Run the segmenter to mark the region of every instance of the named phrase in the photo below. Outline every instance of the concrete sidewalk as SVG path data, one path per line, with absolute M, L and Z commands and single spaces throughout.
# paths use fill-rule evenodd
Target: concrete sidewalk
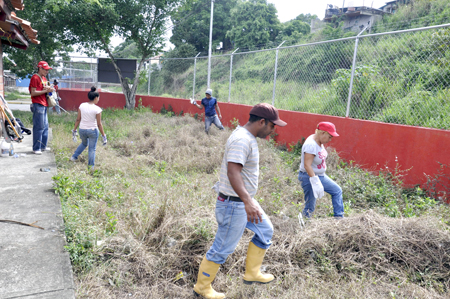
M 27 155 L 16 158 L 10 157 L 0 157 L 0 220 L 11 220 L 29 224 L 33 223 L 43 229 L 7 222 L 0 221 L 0 298 L 70 299 L 75 297 L 73 277 L 69 256 L 64 250 L 65 240 L 60 198 L 52 190 L 52 176 L 56 175 L 56 166 L 53 152 L 44 152 L 40 155 L 35 155 L 32 151 L 32 135 L 25 135 L 22 143 L 13 143 L 15 153 Z M 41 172 L 40 168 L 50 168 L 50 172 Z

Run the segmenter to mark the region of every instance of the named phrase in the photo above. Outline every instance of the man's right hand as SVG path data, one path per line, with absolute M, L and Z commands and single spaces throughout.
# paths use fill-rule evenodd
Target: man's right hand
M 55 91 L 54 90 L 51 86 L 44 86 L 44 88 L 43 88 L 46 93 L 51 92 Z
M 247 214 L 247 220 L 250 222 L 257 224 L 264 221 L 262 219 L 262 214 L 260 211 L 259 206 L 255 203 L 253 199 L 252 198 L 249 202 L 245 203 L 245 210 Z

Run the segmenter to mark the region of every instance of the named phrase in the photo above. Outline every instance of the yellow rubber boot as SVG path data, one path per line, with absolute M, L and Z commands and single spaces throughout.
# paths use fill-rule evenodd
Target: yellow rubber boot
M 220 299 L 225 298 L 225 294 L 216 292 L 211 286 L 211 284 L 215 277 L 218 271 L 220 265 L 213 262 L 207 260 L 205 255 L 203 259 L 199 269 L 197 282 L 194 288 L 194 294 L 197 296 L 202 296 L 208 299 Z
M 266 250 L 258 247 L 250 241 L 248 249 L 246 263 L 246 269 L 245 274 L 243 279 L 245 284 L 251 284 L 255 283 L 266 284 L 271 282 L 274 280 L 274 276 L 270 274 L 263 274 L 260 272 L 260 268 L 265 255 Z

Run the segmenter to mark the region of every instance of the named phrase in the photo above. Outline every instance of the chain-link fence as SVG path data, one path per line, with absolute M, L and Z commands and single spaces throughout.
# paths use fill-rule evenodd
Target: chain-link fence
M 252 105 L 262 102 L 270 103 L 281 109 L 386 122 L 444 129 L 450 129 L 450 24 L 376 34 L 362 32 L 357 36 L 334 40 L 248 52 L 235 52 L 223 55 L 213 55 L 211 59 L 210 86 L 213 90 L 213 94 L 219 101 Z M 201 99 L 208 86 L 208 56 L 198 56 L 190 58 L 160 58 L 158 64 L 146 70 L 147 74 L 138 88 L 138 94 Z M 120 84 L 108 84 L 97 81 L 97 58 L 88 62 L 61 62 L 57 68 L 57 75 L 61 82 L 60 87 L 76 89 L 88 89 L 93 85 L 101 87 L 103 91 L 122 92 Z
M 450 45 L 450 24 L 376 34 L 361 33 L 357 36 L 336 40 L 257 51 L 211 56 L 211 87 L 214 95 L 219 101 L 252 105 L 261 102 L 273 103 L 276 107 L 282 109 L 395 123 L 444 129 L 450 129 Z M 152 78 L 164 77 L 162 86 L 156 81 L 149 82 L 152 87 L 150 94 L 189 98 L 194 94 L 198 100 L 202 98 L 207 86 L 207 57 L 191 58 L 190 67 L 178 73 L 174 68 L 165 69 L 169 62 L 173 63 L 174 58 L 168 59 L 161 58 L 163 69 L 152 73 Z
M 97 59 L 93 58 L 82 58 L 72 57 L 70 61 L 61 60 L 56 63 L 56 65 L 52 65 L 52 70 L 50 74 L 49 79 L 58 79 L 59 83 L 59 88 L 77 89 L 90 90 L 91 86 L 98 84 L 97 79 Z
M 50 72 L 49 79 L 58 79 L 60 88 L 64 88 L 78 90 L 90 90 L 93 85 L 105 92 L 122 93 L 122 88 L 120 83 L 114 83 L 98 82 L 98 58 L 82 57 L 70 57 L 70 61 L 60 60 L 54 65 L 52 65 L 52 71 Z

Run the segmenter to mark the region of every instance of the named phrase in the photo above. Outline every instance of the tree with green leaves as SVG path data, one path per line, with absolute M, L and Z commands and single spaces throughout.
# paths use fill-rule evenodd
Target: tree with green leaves
M 259 46 L 268 44 L 269 42 L 274 41 L 278 34 L 280 29 L 280 23 L 277 16 L 277 11 L 273 3 L 269 3 L 265 0 L 250 0 L 248 1 L 240 1 L 236 7 L 231 10 L 231 28 L 227 33 L 227 37 L 231 40 L 235 47 L 244 48 L 254 48 Z
M 284 23 L 282 23 L 280 27 L 281 29 L 276 39 L 277 43 L 279 43 L 282 41 L 287 41 L 286 45 L 290 45 L 299 43 L 299 41 L 310 33 L 311 28 L 309 24 L 299 20 L 294 19 Z
M 209 43 L 210 20 L 211 0 L 196 0 L 195 2 L 186 4 L 180 7 L 175 14 L 171 17 L 174 27 L 170 41 L 177 47 L 183 44 L 187 43 L 195 46 L 197 52 L 208 51 Z M 212 46 L 215 48 L 222 42 L 224 49 L 229 49 L 231 45 L 230 39 L 226 37 L 227 30 L 231 27 L 231 21 L 230 10 L 237 5 L 238 0 L 217 0 L 214 2 L 213 21 Z
M 107 53 L 119 77 L 126 102 L 125 108 L 132 110 L 135 106 L 135 96 L 144 62 L 162 50 L 164 43 L 164 36 L 169 18 L 181 4 L 188 0 L 72 0 L 68 1 L 62 0 L 57 0 L 59 9 L 58 16 L 65 21 L 59 24 L 66 35 L 66 39 L 75 44 L 82 46 L 86 53 L 91 54 L 98 49 Z M 124 78 L 116 62 L 116 57 L 112 52 L 111 39 L 115 34 L 129 43 L 134 42 L 137 48 L 138 64 L 135 77 L 132 82 Z
M 140 55 L 139 54 L 138 48 L 135 42 L 134 42 L 125 41 L 120 44 L 114 48 L 113 53 L 114 57 L 119 58 L 127 58 L 132 59 L 130 58 L 138 59 Z
M 307 24 L 311 24 L 311 20 L 316 19 L 318 19 L 318 16 L 314 14 L 315 15 L 312 15 L 309 13 L 305 14 L 301 14 L 299 15 L 294 19 L 296 20 L 307 23 Z
M 180 74 L 187 70 L 194 63 L 193 59 L 168 59 L 162 61 L 162 68 L 160 73 L 163 78 L 164 85 L 168 86 L 173 84 L 174 74 Z M 192 57 L 196 55 L 196 50 L 194 46 L 190 44 L 181 44 L 181 45 L 172 50 L 168 51 L 164 56 L 164 58 L 181 58 Z

